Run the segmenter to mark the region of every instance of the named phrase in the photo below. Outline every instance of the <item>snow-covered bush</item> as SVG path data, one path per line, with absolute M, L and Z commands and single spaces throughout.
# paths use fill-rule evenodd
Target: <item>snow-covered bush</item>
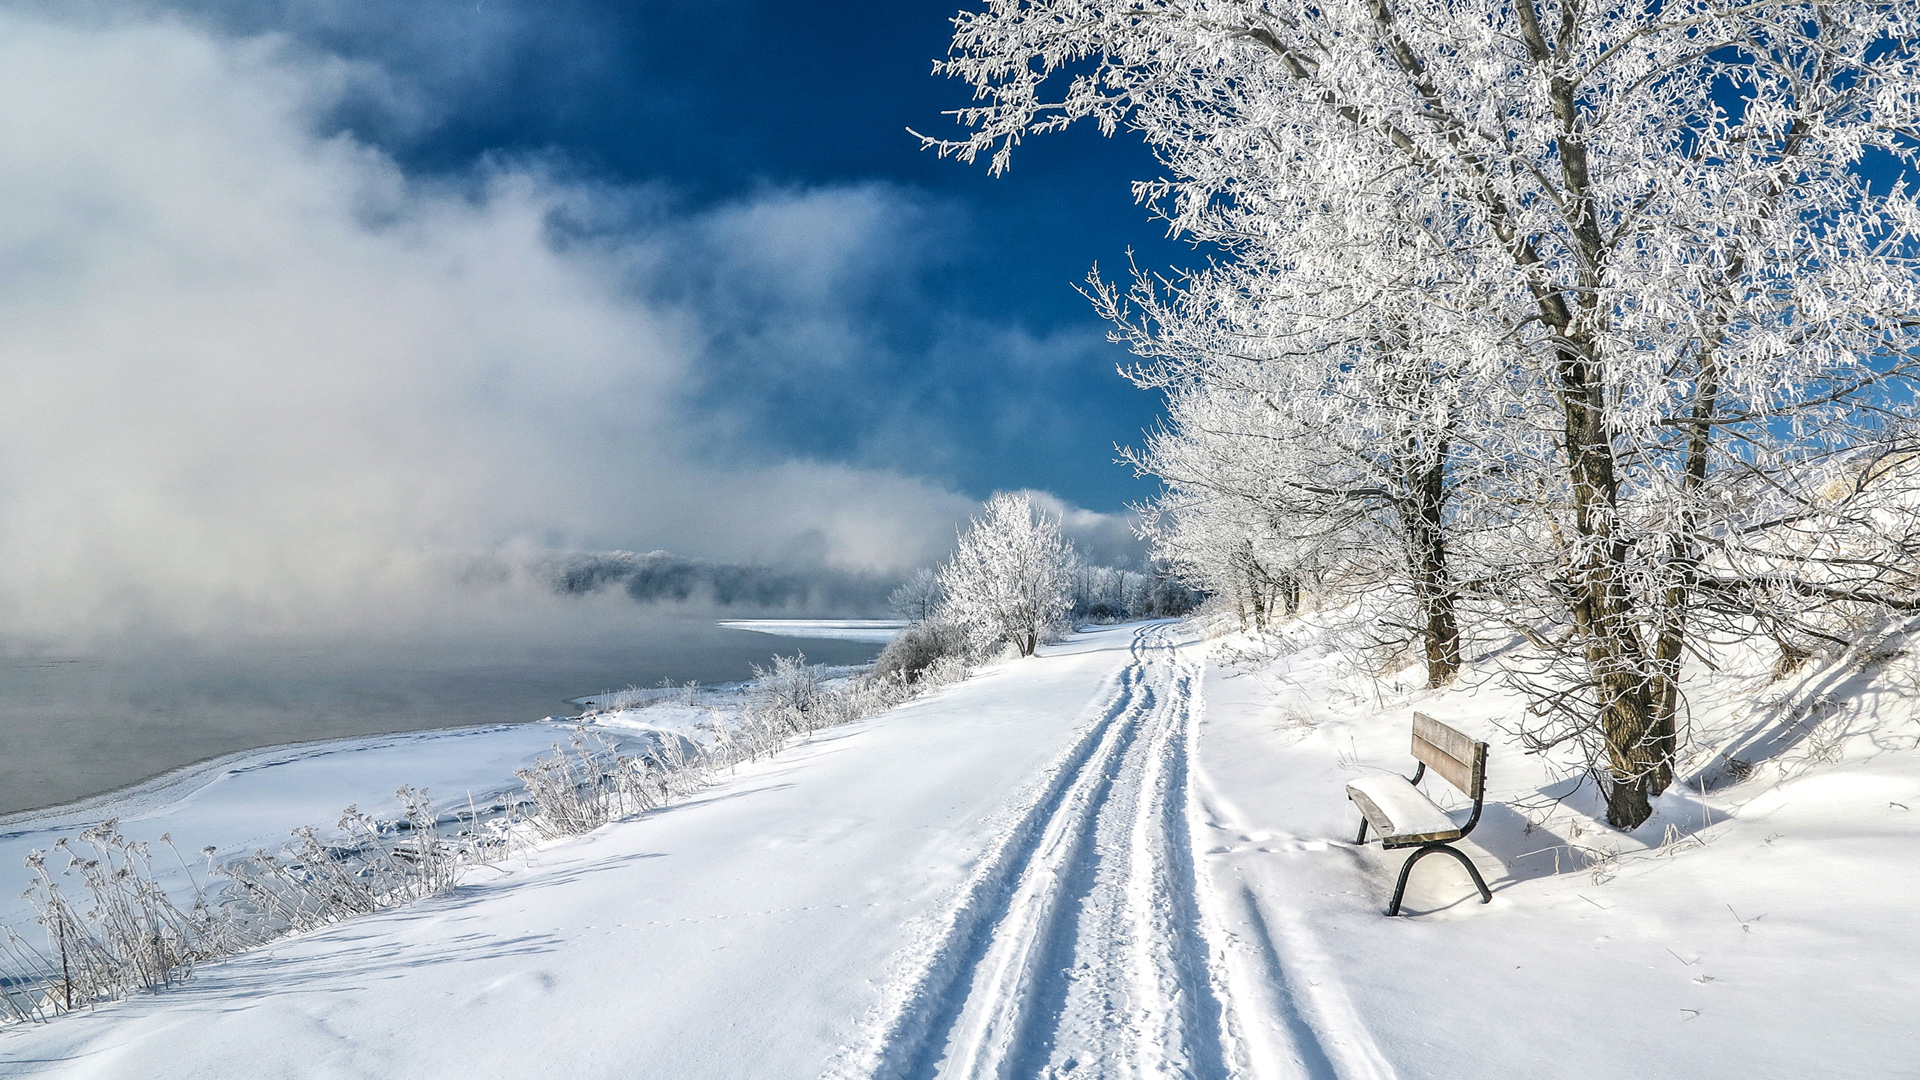
M 50 852 L 34 852 L 26 861 L 34 877 L 27 895 L 38 910 L 38 920 L 46 932 L 47 948 L 42 952 L 10 932 L 6 950 L 16 971 L 27 974 L 37 987 L 16 976 L 5 979 L 3 995 L 7 1011 L 20 1018 L 37 1018 L 115 998 L 137 989 L 157 990 L 184 977 L 196 962 L 225 952 L 225 927 L 213 911 L 198 901 L 183 911 L 155 882 L 148 846 L 126 840 L 111 819 L 80 834 L 77 844 L 62 838 Z
M 965 628 L 976 645 L 984 648 L 1004 640 L 1024 656 L 1032 655 L 1041 639 L 1063 627 L 1071 606 L 1073 548 L 1062 536 L 1058 519 L 1036 508 L 1027 492 L 995 494 L 959 540 L 954 554 L 937 575 L 946 598 L 940 614 Z
M 639 756 L 621 753 L 602 734 L 588 731 L 584 724 L 576 728 L 567 748 L 556 744 L 553 753 L 516 772 L 535 811 L 522 820 L 541 837 L 552 838 L 582 834 L 616 819 L 659 806 L 673 796 L 698 787 L 700 783 L 682 775 L 688 762 L 696 758 L 678 738 L 662 739 L 653 753 Z
M 909 699 L 919 693 L 964 678 L 969 658 L 963 634 L 958 636 L 959 654 L 943 651 L 955 646 L 955 632 L 949 627 L 931 631 L 945 636 L 938 655 L 927 657 L 912 676 L 903 668 L 877 664 L 864 673 L 849 674 L 817 665 L 806 665 L 804 654 L 775 658 L 767 668 L 755 667 L 757 677 L 748 692 L 750 705 L 728 737 L 737 744 L 754 743 L 750 758 L 779 749 L 790 738 L 870 716 Z M 901 636 L 919 635 L 944 625 L 936 622 L 909 627 Z
M 937 619 L 915 622 L 903 629 L 883 650 L 872 666 L 872 674 L 876 679 L 896 675 L 910 683 L 919 680 L 928 669 L 940 660 L 951 658 L 964 662 L 970 655 L 968 636 L 964 628 L 957 623 Z
M 209 891 L 175 850 L 190 883 L 191 898 L 183 909 L 154 873 L 149 845 L 126 840 L 112 819 L 27 858 L 34 879 L 27 893 L 45 933 L 45 947 L 34 946 L 9 929 L 0 950 L 7 969 L 0 977 L 0 1018 L 33 1021 L 123 997 L 136 990 L 159 990 L 188 976 L 196 964 L 345 919 L 447 891 L 467 866 L 498 850 L 499 836 L 471 827 L 450 838 L 440 834 L 441 817 L 422 790 L 401 788 L 401 817 L 382 822 L 349 806 L 334 831 L 324 836 L 314 826 L 296 830 L 293 841 L 277 850 L 265 849 L 208 869 L 231 883 L 224 891 Z M 478 815 L 469 807 L 469 825 Z
M 406 787 L 395 793 L 403 809 L 399 819 L 380 820 L 349 805 L 330 834 L 310 825 L 294 831 L 293 842 L 276 851 L 264 849 L 216 868 L 216 872 L 236 884 L 225 910 L 231 924 L 248 926 L 247 937 L 271 937 L 286 932 L 300 932 L 445 892 L 457 884 L 462 870 L 480 854 L 481 834 L 469 830 L 451 838 L 440 836 L 440 816 L 424 791 Z
M 823 673 L 820 666 L 807 664 L 803 652 L 790 657 L 775 656 L 767 667 L 753 666 L 755 676 L 749 692 L 751 700 L 750 713 L 783 726 L 791 732 L 811 731 L 817 726 L 811 714 L 822 702 Z

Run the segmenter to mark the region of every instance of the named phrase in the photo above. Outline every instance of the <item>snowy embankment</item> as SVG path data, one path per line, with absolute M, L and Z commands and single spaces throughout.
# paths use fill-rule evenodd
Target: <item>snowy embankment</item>
M 1501 734 L 1520 706 L 1487 685 L 1428 692 L 1365 676 L 1315 638 L 1235 667 L 1184 627 L 1162 624 L 1092 631 L 879 716 L 824 732 L 687 800 L 476 872 L 452 894 L 332 927 L 199 970 L 183 987 L 0 1034 L 0 1075 L 108 1077 L 420 1076 L 425 1077 L 1201 1076 L 1334 1077 L 1896 1076 L 1911 1073 L 1915 1039 L 1904 1014 L 1920 985 L 1920 940 L 1904 910 L 1920 879 L 1920 763 L 1915 658 L 1891 635 L 1774 684 L 1761 657 L 1725 656 L 1690 687 L 1707 791 L 1669 792 L 1653 822 L 1629 837 L 1598 826 L 1585 799 Z M 1379 915 L 1403 854 L 1356 847 L 1343 783 L 1373 768 L 1407 769 L 1407 724 L 1417 708 L 1493 742 L 1488 813 L 1465 846 L 1496 889 L 1483 907 L 1452 863 L 1422 862 L 1408 895 L 1409 920 Z
M 1884 1077 L 1920 1075 L 1920 1043 L 1909 1014 L 1920 990 L 1920 936 L 1909 910 L 1920 879 L 1920 652 L 1898 631 L 1774 682 L 1768 655 L 1730 649 L 1688 683 L 1696 756 L 1644 826 L 1628 835 L 1604 827 L 1599 801 L 1524 753 L 1502 729 L 1521 718 L 1521 701 L 1485 684 L 1487 664 L 1456 687 L 1428 692 L 1357 674 L 1347 658 L 1315 643 L 1244 673 L 1216 663 L 1209 671 L 1197 777 L 1203 865 L 1232 939 L 1224 952 L 1250 1061 L 1298 1061 L 1253 1075 L 1367 1077 Z M 1445 858 L 1422 861 L 1407 895 L 1411 920 L 1379 915 L 1405 854 L 1351 845 L 1359 817 L 1340 795 L 1345 782 L 1377 767 L 1411 773 L 1408 727 L 1416 708 L 1491 743 L 1486 815 L 1464 846 L 1495 890 L 1483 907 L 1464 873 Z
M 332 824 L 349 803 L 379 815 L 394 813 L 394 792 L 404 784 L 427 788 L 440 802 L 464 801 L 468 794 L 483 806 L 494 796 L 519 787 L 513 773 L 568 737 L 568 727 L 551 722 L 415 732 L 253 750 L 184 768 L 131 788 L 50 810 L 25 811 L 0 820 L 0 924 L 26 933 L 34 927 L 33 907 L 18 891 L 26 884 L 24 857 L 112 816 L 129 839 L 159 846 L 161 836 L 171 836 L 188 858 L 198 861 L 201 847 L 213 846 L 219 860 L 282 844 L 295 827 Z M 186 876 L 163 849 L 154 861 L 161 878 L 177 896 Z

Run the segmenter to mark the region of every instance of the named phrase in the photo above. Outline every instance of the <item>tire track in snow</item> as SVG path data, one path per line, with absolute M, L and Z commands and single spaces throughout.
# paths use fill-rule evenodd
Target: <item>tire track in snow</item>
M 908 1078 L 1041 1076 L 1223 1076 L 1228 1072 L 1214 966 L 1196 896 L 1187 774 L 1195 667 L 1168 644 L 1165 626 L 1137 630 L 1115 694 L 1054 770 L 1041 795 L 1009 832 L 964 893 L 949 928 L 872 1053 L 870 1075 Z
M 1137 631 L 1130 646 L 1130 658 L 1093 722 L 1049 769 L 1038 796 L 985 858 L 960 896 L 938 945 L 898 997 L 897 1011 L 882 1027 L 878 1042 L 857 1059 L 828 1072 L 831 1077 L 901 1077 L 927 1075 L 929 1054 L 937 1055 L 946 1030 L 952 1026 L 967 992 L 967 984 L 985 952 L 1020 872 L 1033 858 L 1049 824 L 1061 811 L 1062 804 L 1097 752 L 1106 752 L 1114 729 L 1132 709 L 1141 677 L 1142 634 Z

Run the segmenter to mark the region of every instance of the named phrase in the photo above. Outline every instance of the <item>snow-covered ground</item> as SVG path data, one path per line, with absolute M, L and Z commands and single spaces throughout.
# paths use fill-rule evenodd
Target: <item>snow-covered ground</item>
M 1223 954 L 1249 1075 L 1336 1077 L 1920 1077 L 1920 1034 L 1910 1007 L 1920 996 L 1920 934 L 1909 911 L 1920 876 L 1920 709 L 1915 660 L 1901 644 L 1880 661 L 1851 654 L 1772 684 L 1766 656 L 1720 655 L 1721 673 L 1702 672 L 1688 687 L 1704 773 L 1717 780 L 1727 758 L 1740 758 L 1746 780 L 1667 792 L 1649 823 L 1626 835 L 1600 825 L 1596 801 L 1553 775 L 1500 729 L 1520 719 L 1521 702 L 1490 687 L 1408 691 L 1355 673 L 1346 658 L 1313 645 L 1251 674 L 1211 667 L 1195 778 L 1202 866 L 1228 935 Z M 1425 859 L 1413 873 L 1406 920 L 1380 916 L 1405 853 L 1351 845 L 1359 817 L 1340 795 L 1344 783 L 1378 767 L 1410 773 L 1408 724 L 1416 708 L 1492 743 L 1486 813 L 1465 846 L 1495 891 L 1483 907 L 1463 872 L 1446 859 Z
M 0 923 L 24 932 L 33 927 L 32 907 L 19 894 L 26 884 L 25 855 L 110 817 L 118 818 L 123 835 L 159 847 L 160 838 L 169 834 L 197 871 L 204 846 L 214 846 L 220 859 L 283 843 L 295 827 L 332 824 L 349 803 L 376 815 L 396 815 L 395 791 L 403 785 L 426 788 L 437 802 L 463 801 L 469 794 L 482 806 L 495 794 L 519 787 L 513 773 L 570 736 L 570 727 L 554 722 L 439 730 L 337 740 L 248 751 L 181 769 L 137 786 L 62 807 L 14 814 L 0 822 Z M 182 884 L 186 875 L 163 847 L 156 853 L 155 866 L 169 886 Z
M 1771 684 L 1763 657 L 1729 657 L 1690 687 L 1710 791 L 1670 792 L 1654 820 L 1630 837 L 1598 827 L 1569 788 L 1500 732 L 1519 706 L 1489 686 L 1428 692 L 1365 676 L 1319 641 L 1235 667 L 1183 625 L 1095 629 L 879 716 L 827 731 L 686 801 L 478 872 L 453 894 L 334 927 L 199 970 L 183 988 L 0 1034 L 0 1075 L 98 1077 L 811 1077 L 815 1076 L 1696 1077 L 1920 1076 L 1910 1009 L 1920 985 L 1920 939 L 1905 911 L 1920 879 L 1920 737 L 1914 660 L 1900 634 Z M 1416 707 L 1494 742 L 1488 813 L 1465 846 L 1496 890 L 1483 907 L 1456 866 L 1429 859 L 1416 871 L 1404 920 L 1380 915 L 1402 854 L 1356 845 L 1343 783 L 1372 769 L 1407 770 L 1407 719 Z M 313 757 L 277 767 L 292 791 L 325 763 Z

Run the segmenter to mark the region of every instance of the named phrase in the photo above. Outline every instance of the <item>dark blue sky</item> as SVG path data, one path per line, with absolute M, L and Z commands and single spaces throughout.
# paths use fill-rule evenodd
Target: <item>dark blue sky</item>
M 830 296 L 832 335 L 781 335 L 782 327 L 809 317 L 791 296 L 772 300 L 741 291 L 726 265 L 688 258 L 684 273 L 651 276 L 645 287 L 715 315 L 703 387 L 685 407 L 712 417 L 709 453 L 725 457 L 803 458 L 897 468 L 979 497 L 999 488 L 1036 486 L 1093 509 L 1114 510 L 1152 490 L 1113 462 L 1113 443 L 1132 441 L 1156 414 L 1156 402 L 1114 373 L 1126 357 L 1073 288 L 1094 264 L 1122 266 L 1129 246 L 1157 266 L 1188 258 L 1131 199 L 1129 181 L 1154 175 L 1153 160 L 1137 141 L 1080 130 L 1031 142 L 1005 178 L 922 151 L 906 130 L 953 131 L 943 112 L 969 100 L 965 86 L 929 74 L 948 41 L 953 3 L 859 0 L 812 6 L 743 1 L 393 3 L 387 0 L 231 4 L 214 0 L 201 10 L 244 32 L 284 32 L 318 50 L 379 63 L 420 98 L 422 119 L 396 123 L 389 108 L 349 109 L 336 120 L 421 175 L 463 175 L 489 155 L 545 155 L 566 172 L 646 191 L 646 212 L 674 219 L 759 195 L 877 186 L 898 214 L 899 247 L 840 277 Z M 793 349 L 839 350 L 845 355 L 795 364 Z

